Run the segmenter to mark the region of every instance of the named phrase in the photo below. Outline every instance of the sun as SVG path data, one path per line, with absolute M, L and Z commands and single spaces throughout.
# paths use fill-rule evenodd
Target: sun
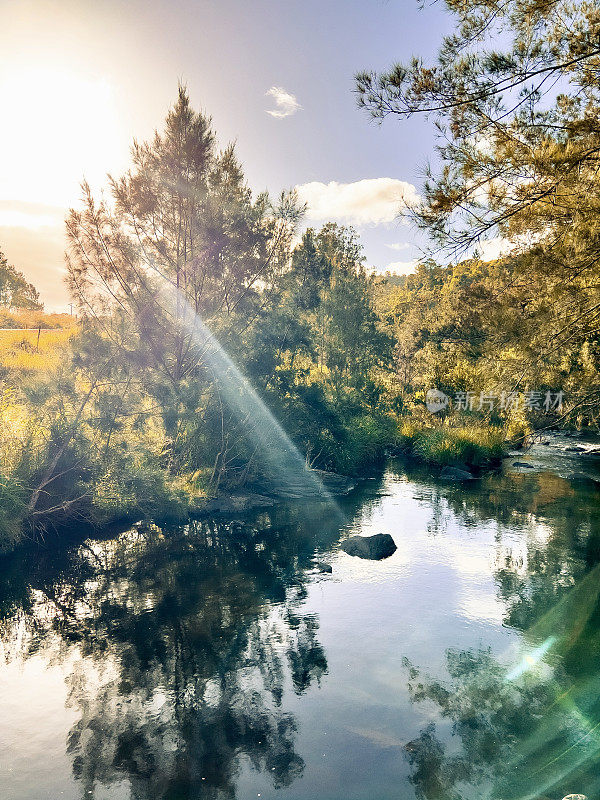
M 7 67 L 0 72 L 0 106 L 3 118 L 0 127 L 0 201 L 61 207 L 76 203 L 79 196 L 79 186 L 84 176 L 93 186 L 103 181 L 106 171 L 118 169 L 127 151 L 127 144 L 119 123 L 115 94 L 111 85 L 104 79 L 86 77 L 71 71 L 38 65 L 24 68 Z

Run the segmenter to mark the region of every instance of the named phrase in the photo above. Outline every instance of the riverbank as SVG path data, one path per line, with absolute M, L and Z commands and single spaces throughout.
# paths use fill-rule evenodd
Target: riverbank
M 498 426 L 472 425 L 426 427 L 406 420 L 401 426 L 394 454 L 407 457 L 429 466 L 467 468 L 476 472 L 499 467 L 507 451 L 507 437 L 505 429 Z
M 513 443 L 508 440 L 506 428 L 473 423 L 427 424 L 411 418 L 399 418 L 389 414 L 378 419 L 370 419 L 355 425 L 339 448 L 338 462 L 352 470 L 350 478 L 324 470 L 302 470 L 301 461 L 295 467 L 298 475 L 285 478 L 280 474 L 259 480 L 255 477 L 237 485 L 224 483 L 217 492 L 211 489 L 210 469 L 186 475 L 170 475 L 166 469 L 144 469 L 112 476 L 110 482 L 86 485 L 74 470 L 48 486 L 56 495 L 56 500 L 45 499 L 49 513 L 28 513 L 31 494 L 26 481 L 40 480 L 40 470 L 29 479 L 18 474 L 0 480 L 0 552 L 12 551 L 25 541 L 36 540 L 51 548 L 65 535 L 69 537 L 73 528 L 84 528 L 86 532 L 112 525 L 129 524 L 142 520 L 151 520 L 163 524 L 178 524 L 215 513 L 242 513 L 291 499 L 347 494 L 357 482 L 378 470 L 390 454 L 421 464 L 437 475 L 445 469 L 457 469 L 476 476 L 499 468 Z M 79 480 L 80 494 L 77 502 L 64 503 L 62 498 L 73 495 L 68 479 Z

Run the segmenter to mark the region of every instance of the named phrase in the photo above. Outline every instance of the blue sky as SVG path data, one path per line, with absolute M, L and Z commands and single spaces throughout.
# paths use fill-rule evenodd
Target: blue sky
M 391 119 L 378 126 L 356 107 L 353 77 L 361 69 L 384 69 L 413 55 L 432 56 L 450 23 L 438 2 L 419 12 L 416 0 L 162 0 L 94 1 L 0 0 L 0 249 L 39 286 L 48 308 L 65 308 L 68 299 L 62 281 L 64 243 L 62 222 L 67 207 L 78 203 L 78 183 L 85 174 L 94 187 L 101 187 L 106 171 L 118 174 L 127 167 L 131 138 L 146 138 L 161 124 L 181 79 L 188 87 L 193 104 L 211 114 L 220 142 L 235 141 L 251 188 L 275 193 L 295 185 L 311 206 L 305 224 L 320 225 L 327 218 L 357 225 L 369 264 L 379 270 L 415 259 L 417 236 L 411 228 L 392 219 L 399 194 L 419 187 L 424 163 L 434 152 L 433 125 L 420 118 L 401 123 Z M 279 109 L 290 114 L 277 117 L 266 112 Z

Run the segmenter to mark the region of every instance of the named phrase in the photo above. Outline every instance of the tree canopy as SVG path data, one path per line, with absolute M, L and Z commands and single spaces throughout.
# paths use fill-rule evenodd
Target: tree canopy
M 42 305 L 39 300 L 39 293 L 32 284 L 27 281 L 23 274 L 13 266 L 9 264 L 7 258 L 0 249 L 0 306 L 9 309 L 39 309 Z
M 600 312 L 600 196 L 597 179 L 600 149 L 600 10 L 596 3 L 579 0 L 526 0 L 514 4 L 494 0 L 446 0 L 446 10 L 456 18 L 455 32 L 441 42 L 437 59 L 429 65 L 419 58 L 379 75 L 367 72 L 357 76 L 358 103 L 377 119 L 425 114 L 432 118 L 440 137 L 436 163 L 427 169 L 421 202 L 410 210 L 413 221 L 430 235 L 433 256 L 444 263 L 475 257 L 481 241 L 502 237 L 511 248 L 496 279 L 495 297 L 513 297 L 521 309 L 522 329 L 514 333 L 529 346 L 528 364 L 521 364 L 511 379 L 518 380 L 525 366 L 532 375 L 540 361 L 556 361 L 573 348 L 586 351 L 597 373 Z M 599 404 L 595 388 L 583 403 Z

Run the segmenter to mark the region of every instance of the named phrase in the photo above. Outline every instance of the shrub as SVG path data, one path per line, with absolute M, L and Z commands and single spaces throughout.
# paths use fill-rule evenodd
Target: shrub
M 19 540 L 22 535 L 22 523 L 26 508 L 26 494 L 22 485 L 15 477 L 0 475 L 0 551 L 11 549 Z
M 432 428 L 424 428 L 404 422 L 400 431 L 400 450 L 414 456 L 425 463 L 441 465 L 465 465 L 477 468 L 483 468 L 500 462 L 504 452 L 505 432 L 500 426 L 471 425 L 453 428 L 448 426 Z

